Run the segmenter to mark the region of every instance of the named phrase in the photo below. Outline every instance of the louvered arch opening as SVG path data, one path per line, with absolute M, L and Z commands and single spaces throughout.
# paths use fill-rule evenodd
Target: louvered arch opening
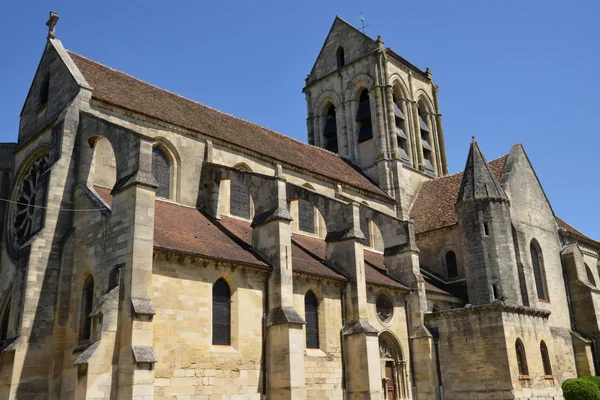
M 231 345 L 231 293 L 230 288 L 224 278 L 219 278 L 213 286 L 212 309 L 212 345 Z
M 364 142 L 373 138 L 370 103 L 369 93 L 367 89 L 363 89 L 360 95 L 358 108 L 357 112 L 356 119 L 359 125 L 358 143 Z
M 325 148 L 331 152 L 338 153 L 338 144 L 336 112 L 335 108 L 332 104 L 327 107 L 327 113 L 325 125 L 323 135 L 325 139 Z

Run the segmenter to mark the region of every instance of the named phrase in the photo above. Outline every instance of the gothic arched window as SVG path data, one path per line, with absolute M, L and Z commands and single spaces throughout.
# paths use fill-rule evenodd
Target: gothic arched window
M 549 300 L 545 275 L 543 259 L 542 255 L 541 250 L 538 243 L 535 239 L 531 241 L 530 250 L 534 275 L 535 280 L 538 299 L 543 300 Z
M 9 300 L 4 310 L 4 313 L 2 314 L 2 318 L 0 322 L 0 345 L 2 345 L 8 338 L 8 333 L 9 319 L 11 308 L 11 300 Z
M 87 340 L 91 339 L 92 321 L 90 315 L 92 311 L 93 306 L 94 292 L 94 280 L 92 275 L 88 275 L 85 281 L 83 286 L 81 298 L 80 329 L 80 333 L 79 337 L 81 341 Z
M 519 375 L 524 376 L 528 376 L 529 374 L 528 367 L 525 350 L 523 343 L 519 337 L 516 342 L 515 347 L 517 359 Z
M 588 264 L 584 264 L 585 266 L 587 277 L 588 283 L 593 286 L 596 287 L 596 282 L 591 269 Z
M 306 348 L 319 349 L 319 340 L 318 303 L 317 299 L 315 295 L 312 291 L 308 291 L 305 297 L 305 309 L 306 331 Z
M 159 186 L 156 190 L 156 196 L 165 198 L 169 198 L 170 190 L 170 163 L 168 158 L 164 151 L 158 147 L 154 146 L 152 154 L 152 171 L 153 175 Z
M 251 217 L 250 200 L 250 194 L 248 189 L 243 182 L 232 180 L 230 182 L 230 215 L 237 216 L 243 218 L 249 219 Z
M 326 150 L 336 153 L 338 152 L 337 124 L 335 107 L 332 104 L 327 111 L 327 117 L 323 134 L 326 142 L 325 145 Z
M 223 278 L 219 278 L 213 286 L 213 291 L 212 318 L 213 324 L 212 345 L 231 345 L 231 294 L 229 286 Z
M 552 375 L 552 369 L 549 354 L 548 349 L 544 341 L 541 341 L 540 346 L 540 350 L 543 363 L 544 370 L 544 374 L 548 376 Z
M 364 89 L 361 93 L 359 103 L 356 120 L 359 124 L 358 144 L 368 140 L 372 139 L 373 137 L 371 118 L 370 102 L 368 90 Z
M 299 200 L 298 203 L 299 227 L 299 230 L 304 232 L 311 233 L 315 233 L 315 213 L 314 208 L 312 204 L 308 202 L 303 200 Z
M 455 252 L 451 251 L 448 251 L 445 256 L 447 275 L 448 278 L 450 279 L 458 277 L 458 269 L 456 256 Z
M 336 53 L 337 63 L 337 67 L 338 69 L 344 66 L 345 66 L 345 58 L 344 49 L 341 45 L 340 48 L 339 46 Z

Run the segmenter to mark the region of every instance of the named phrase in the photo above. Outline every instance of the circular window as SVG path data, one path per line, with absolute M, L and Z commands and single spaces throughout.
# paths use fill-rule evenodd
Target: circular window
M 30 238 L 35 232 L 34 222 L 40 206 L 40 193 L 44 188 L 40 188 L 40 177 L 46 171 L 48 163 L 48 155 L 46 154 L 32 163 L 16 189 L 11 215 L 12 222 L 7 226 L 11 244 L 15 251 Z
M 393 316 L 394 308 L 392 299 L 388 295 L 384 294 L 378 294 L 376 301 L 376 307 L 377 315 L 380 321 L 384 323 L 390 322 Z

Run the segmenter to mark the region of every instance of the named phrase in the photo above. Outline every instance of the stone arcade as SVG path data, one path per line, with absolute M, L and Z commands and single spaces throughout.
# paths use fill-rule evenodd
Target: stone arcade
M 430 70 L 422 71 L 384 45 L 382 38 L 373 40 L 337 16 L 305 84 L 309 145 L 176 95 L 66 50 L 56 36 L 57 14 L 51 13 L 47 43 L 22 110 L 17 143 L 0 143 L 0 199 L 0 253 L 0 399 L 231 399 L 562 399 L 560 384 L 565 378 L 594 374 L 598 365 L 600 298 L 597 242 L 556 217 L 522 145 L 516 144 L 507 155 L 488 163 L 473 139 L 464 172 L 449 176 L 437 92 Z

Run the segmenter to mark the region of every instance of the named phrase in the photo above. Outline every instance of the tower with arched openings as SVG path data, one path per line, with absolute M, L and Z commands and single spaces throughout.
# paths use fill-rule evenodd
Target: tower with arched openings
M 308 113 L 307 126 L 309 143 L 336 153 L 356 165 L 400 203 L 398 215 L 403 216 L 407 215 L 411 200 L 416 195 L 414 181 L 426 180 L 448 174 L 444 137 L 436 87 L 429 68 L 423 70 L 412 64 L 385 45 L 381 37 L 371 38 L 339 17 L 336 18 L 303 88 L 306 97 Z M 331 133 L 334 124 L 336 136 Z

